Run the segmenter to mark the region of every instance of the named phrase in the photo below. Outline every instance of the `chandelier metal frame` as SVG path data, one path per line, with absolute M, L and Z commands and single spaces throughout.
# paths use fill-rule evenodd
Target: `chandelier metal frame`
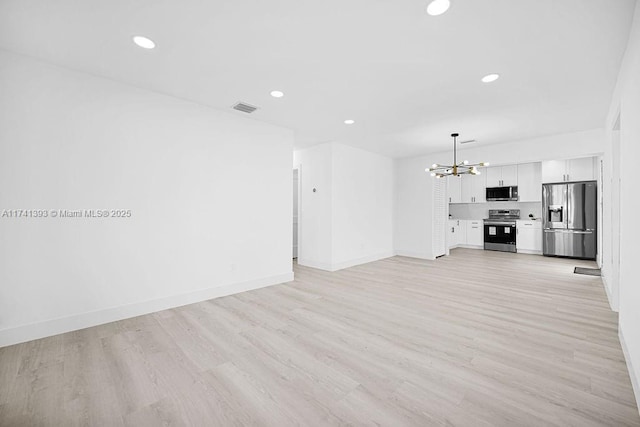
M 458 133 L 452 133 L 451 136 L 453 139 L 453 165 L 448 165 L 434 164 L 429 168 L 425 169 L 426 172 L 430 172 L 431 176 L 439 179 L 448 176 L 458 176 L 466 174 L 473 175 L 478 175 L 482 173 L 476 167 L 482 167 L 489 166 L 489 162 L 470 163 L 466 160 L 459 163 L 457 161 L 457 141 Z

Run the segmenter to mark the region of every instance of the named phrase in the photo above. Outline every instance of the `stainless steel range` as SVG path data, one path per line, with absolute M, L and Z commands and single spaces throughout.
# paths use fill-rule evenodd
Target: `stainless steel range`
M 516 222 L 520 217 L 520 209 L 498 210 L 492 210 L 489 210 L 489 218 L 484 220 L 484 250 L 491 250 L 509 252 L 516 252 Z

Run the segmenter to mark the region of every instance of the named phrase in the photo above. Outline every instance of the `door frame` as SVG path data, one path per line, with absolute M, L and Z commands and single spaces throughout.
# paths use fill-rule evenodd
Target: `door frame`
M 302 166 L 303 165 L 299 164 L 293 167 L 292 172 L 297 170 L 298 176 L 297 175 L 298 182 L 297 189 L 297 258 L 298 260 L 302 258 L 301 253 L 302 229 L 301 225 L 302 215 Z M 293 229 L 293 223 L 292 225 L 292 231 Z M 293 261 L 293 255 L 292 258 Z

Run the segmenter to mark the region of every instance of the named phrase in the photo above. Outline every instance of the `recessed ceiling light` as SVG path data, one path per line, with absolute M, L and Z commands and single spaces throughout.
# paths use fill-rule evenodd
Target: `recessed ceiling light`
M 275 98 L 282 98 L 284 95 L 285 94 L 281 91 L 275 90 L 270 92 L 270 95 Z
M 450 0 L 432 0 L 427 7 L 427 13 L 432 16 L 436 16 L 440 15 L 444 13 L 449 9 L 450 5 Z
M 493 82 L 497 80 L 500 76 L 501 75 L 497 74 L 493 73 L 495 74 L 491 74 L 484 76 L 481 80 L 482 82 L 487 83 Z
M 155 42 L 148 38 L 143 36 L 134 36 L 133 39 L 134 43 L 140 47 L 146 49 L 152 49 L 156 47 Z
M 355 120 L 349 119 L 348 119 L 344 121 L 345 124 L 350 125 L 354 124 L 355 122 Z

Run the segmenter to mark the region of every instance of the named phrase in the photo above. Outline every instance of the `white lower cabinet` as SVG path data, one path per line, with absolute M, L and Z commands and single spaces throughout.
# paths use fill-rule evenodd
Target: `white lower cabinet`
M 541 221 L 518 220 L 516 226 L 517 230 L 516 245 L 517 252 L 522 253 L 542 254 L 542 225 Z
M 457 247 L 463 244 L 466 240 L 466 229 L 464 225 L 464 220 L 451 220 L 451 218 L 448 222 L 448 247 L 453 248 Z
M 483 220 L 466 220 L 466 245 L 473 246 L 484 247 L 484 235 Z
M 448 227 L 448 248 L 463 247 L 483 248 L 484 244 L 483 220 L 449 220 Z

